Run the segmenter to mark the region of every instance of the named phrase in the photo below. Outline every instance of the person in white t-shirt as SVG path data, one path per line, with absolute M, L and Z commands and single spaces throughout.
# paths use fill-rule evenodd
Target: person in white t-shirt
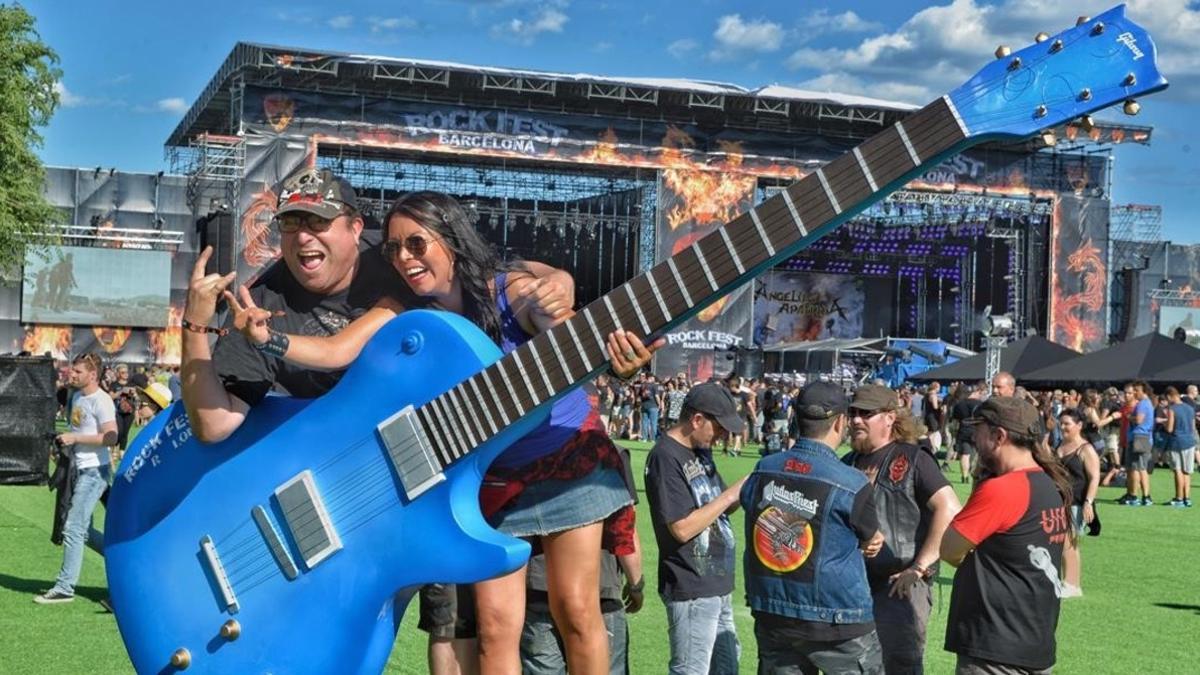
M 55 583 L 51 589 L 35 597 L 34 601 L 40 604 L 68 602 L 74 600 L 74 588 L 80 575 L 85 543 L 88 536 L 95 507 L 108 484 L 111 467 L 108 447 L 117 442 L 117 428 L 115 408 L 112 398 L 99 387 L 101 358 L 91 353 L 78 356 L 72 362 L 70 384 L 75 390 L 69 403 L 70 431 L 58 435 L 57 442 L 61 445 L 74 447 L 75 487 L 63 532 L 63 563 Z

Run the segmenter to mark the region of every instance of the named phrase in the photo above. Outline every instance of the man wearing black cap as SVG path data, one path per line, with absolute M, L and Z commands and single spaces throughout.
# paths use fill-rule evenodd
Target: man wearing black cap
M 857 390 L 849 409 L 852 450 L 842 460 L 865 474 L 874 486 L 875 505 L 884 544 L 880 554 L 866 562 L 873 599 L 875 623 L 882 649 L 885 669 L 889 675 L 923 674 L 926 629 L 933 601 L 931 579 L 936 576 L 940 542 L 945 529 L 962 506 L 934 458 L 913 442 L 917 436 L 915 421 L 906 410 L 901 410 L 897 394 L 888 387 L 868 383 Z
M 1067 507 L 1072 501 L 1070 480 L 1061 464 L 1043 448 L 1040 415 L 1030 402 L 1010 397 L 993 397 L 980 405 L 972 420 L 981 469 L 990 477 L 981 481 L 943 536 L 940 558 L 959 568 L 954 578 L 945 648 L 958 654 L 957 675 L 1049 674 L 1057 656 L 1055 636 L 1062 593 L 1060 578 L 1063 544 L 1072 533 Z
M 655 537 L 659 549 L 658 590 L 667 608 L 670 652 L 669 673 L 678 674 L 737 673 L 740 650 L 732 613 L 735 559 L 735 542 L 728 514 L 736 510 L 743 479 L 727 488 L 717 471 L 712 456 L 712 444 L 720 438 L 745 431 L 745 424 L 728 389 L 710 382 L 692 388 L 684 400 L 679 422 L 660 437 L 648 456 L 645 473 L 645 485 Z
M 882 653 L 875 629 L 872 598 L 863 558 L 876 555 L 883 544 L 874 502 L 874 488 L 862 473 L 842 463 L 833 452 L 844 440 L 848 427 L 846 394 L 837 384 L 818 382 L 808 385 L 791 404 L 799 437 L 791 449 L 762 458 L 746 481 L 740 496 L 746 515 L 745 589 L 754 618 L 759 655 L 758 674 L 767 675 L 834 673 L 882 673 Z

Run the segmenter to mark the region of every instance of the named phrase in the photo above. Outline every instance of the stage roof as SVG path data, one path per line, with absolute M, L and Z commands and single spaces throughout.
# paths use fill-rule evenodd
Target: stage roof
M 1029 373 L 1044 367 L 1079 356 L 1078 352 L 1052 342 L 1041 336 L 1032 336 L 1011 343 L 1005 347 L 1001 354 L 1000 370 L 1010 372 L 1019 380 Z M 917 381 L 940 381 L 944 382 L 963 381 L 980 381 L 985 378 L 986 354 L 980 353 L 967 358 L 908 378 Z
M 1155 375 L 1200 361 L 1200 350 L 1157 333 L 1150 333 L 1109 347 L 1105 349 L 1036 370 L 1018 378 L 1018 384 L 1036 387 L 1087 384 L 1095 386 L 1124 383 L 1139 379 L 1156 379 Z
M 566 73 L 472 65 L 452 62 L 347 53 L 238 42 L 168 138 L 167 147 L 187 146 L 189 140 L 203 134 L 237 134 L 240 130 L 241 86 L 250 85 L 357 96 L 451 102 L 495 107 L 514 106 L 600 116 L 643 117 L 673 121 L 702 120 L 706 123 L 864 138 L 917 110 L 917 105 L 862 96 L 805 90 L 774 84 L 750 89 L 735 84 L 674 78 L 630 78 L 582 73 Z M 1149 143 L 1151 128 L 1099 121 L 1089 140 L 1099 143 L 1128 141 Z M 1087 144 L 1090 136 L 1064 130 L 1057 137 Z

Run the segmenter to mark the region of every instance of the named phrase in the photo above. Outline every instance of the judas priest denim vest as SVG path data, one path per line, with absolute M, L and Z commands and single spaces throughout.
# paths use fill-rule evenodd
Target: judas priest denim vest
M 865 475 L 841 463 L 827 445 L 801 438 L 792 449 L 762 459 L 745 483 L 740 496 L 745 513 L 746 541 L 744 560 L 747 601 L 752 610 L 806 621 L 835 624 L 863 623 L 873 620 L 872 602 L 858 536 L 849 526 L 855 495 L 868 484 Z

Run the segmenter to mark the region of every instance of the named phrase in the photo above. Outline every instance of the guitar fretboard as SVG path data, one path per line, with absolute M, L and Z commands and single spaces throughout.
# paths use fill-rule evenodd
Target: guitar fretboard
M 608 364 L 606 337 L 615 330 L 629 330 L 642 337 L 660 334 L 693 316 L 707 304 L 812 243 L 870 203 L 903 184 L 924 167 L 964 141 L 969 134 L 949 99 L 945 96 L 885 130 L 678 253 L 583 308 L 574 317 L 537 336 L 488 367 L 418 409 L 418 415 L 444 469 L 535 408 L 589 378 Z

